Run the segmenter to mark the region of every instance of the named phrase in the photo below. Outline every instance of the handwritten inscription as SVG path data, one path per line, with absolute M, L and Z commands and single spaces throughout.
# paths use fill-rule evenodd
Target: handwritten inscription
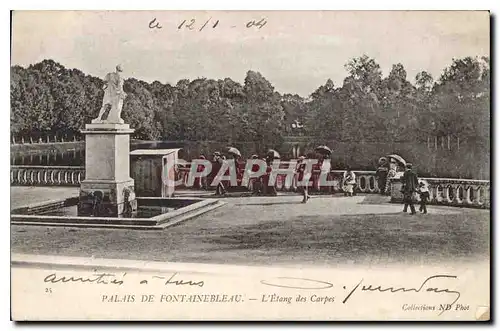
M 71 276 L 72 277 L 60 276 L 58 277 L 56 273 L 52 273 L 45 277 L 44 280 L 45 283 L 50 283 L 54 284 L 59 283 L 81 283 L 98 284 L 102 284 L 109 285 L 107 284 L 118 285 L 123 285 L 124 281 L 113 274 L 107 273 L 98 273 L 93 275 L 89 277 Z M 127 274 L 125 273 L 122 278 Z
M 443 293 L 450 294 L 455 294 L 456 296 L 455 300 L 450 304 L 452 305 L 457 302 L 460 297 L 460 292 L 448 289 L 449 288 L 442 288 L 429 286 L 428 284 L 431 280 L 441 278 L 457 278 L 457 276 L 441 275 L 434 275 L 424 280 L 418 288 L 394 287 L 386 287 L 370 285 L 362 285 L 360 291 L 375 292 L 385 292 L 389 293 L 406 292 L 410 292 L 419 293 L 425 289 L 424 293 L 425 292 Z M 343 303 L 346 303 L 362 284 L 364 280 L 361 280 L 348 294 L 343 301 Z
M 154 19 L 149 22 L 149 28 L 152 29 L 161 29 L 162 27 L 161 25 L 160 27 L 159 21 L 158 23 L 155 17 Z
M 53 284 L 60 283 L 72 283 L 93 284 L 116 285 L 124 285 L 126 273 L 121 276 L 109 273 L 97 273 L 87 277 L 79 276 L 59 276 L 55 273 L 52 273 L 44 278 L 44 282 Z M 204 281 L 192 280 L 184 280 L 177 277 L 178 273 L 173 273 L 170 277 L 162 276 L 154 276 L 150 277 L 154 280 L 156 279 L 165 280 L 164 285 L 185 286 L 191 286 L 204 287 Z M 139 284 L 148 284 L 148 279 L 144 279 L 139 282 Z
M 166 280 L 164 284 L 167 285 L 183 285 L 194 286 L 203 287 L 204 285 L 204 281 L 194 281 L 188 280 L 190 281 L 178 280 L 174 280 L 174 277 L 179 273 L 174 273 L 171 277 Z M 166 279 L 166 277 L 158 276 L 153 276 L 153 278 L 158 279 Z
M 453 275 L 441 275 L 437 274 L 426 278 L 417 286 L 413 287 L 407 286 L 379 285 L 371 284 L 362 279 L 353 286 L 338 285 L 327 281 L 306 278 L 284 277 L 278 277 L 260 281 L 261 284 L 272 287 L 309 291 L 304 293 L 306 296 L 296 293 L 285 294 L 281 293 L 265 293 L 253 298 L 248 298 L 248 302 L 257 301 L 266 304 L 286 304 L 299 303 L 332 304 L 338 302 L 346 305 L 353 297 L 362 293 L 382 293 L 389 294 L 420 293 L 430 293 L 450 295 L 454 295 L 453 301 L 449 303 L 443 303 L 439 305 L 430 305 L 410 303 L 406 303 L 400 308 L 404 311 L 425 311 L 432 310 L 439 311 L 440 315 L 446 311 L 453 310 L 469 310 L 469 305 L 457 303 L 461 296 L 460 292 L 445 286 L 436 286 L 436 281 L 450 280 L 459 278 Z M 205 281 L 201 280 L 188 279 L 180 276 L 178 272 L 165 275 L 153 275 L 142 278 L 127 278 L 127 273 L 120 274 L 108 273 L 95 273 L 89 276 L 72 275 L 72 276 L 61 275 L 54 272 L 44 277 L 44 283 L 51 285 L 56 284 L 67 284 L 72 283 L 122 286 L 126 283 L 143 285 L 152 284 L 168 287 L 201 288 L 205 287 Z M 141 296 L 140 302 L 164 302 L 168 303 L 185 302 L 227 303 L 244 301 L 243 296 L 239 294 L 231 295 L 221 295 L 209 293 L 201 294 L 172 294 L 168 293 L 157 296 L 153 294 Z M 137 297 L 132 294 L 124 294 L 108 293 L 101 296 L 101 302 L 137 302 Z M 314 292 L 326 289 L 336 290 L 335 296 L 327 292 L 325 296 Z M 53 288 L 46 288 L 46 293 L 52 294 Z
M 180 30 L 184 28 L 184 29 L 193 30 L 196 28 L 196 19 L 192 18 L 194 19 L 187 20 L 183 20 L 180 24 L 177 29 Z M 219 20 L 214 21 L 216 22 L 211 22 L 212 18 L 210 18 L 204 22 L 198 29 L 198 31 L 202 31 L 210 22 L 212 24 L 210 24 L 212 28 L 216 28 L 219 24 Z
M 200 32 L 205 29 L 214 29 L 221 26 L 225 26 L 229 28 L 233 28 L 242 27 L 248 29 L 255 29 L 259 30 L 263 28 L 267 23 L 267 18 L 262 18 L 256 19 L 244 22 L 240 25 L 225 25 L 218 19 L 211 18 L 200 20 L 195 19 L 197 18 L 191 18 L 182 20 L 176 27 L 177 30 L 183 30 L 196 31 Z M 148 23 L 148 29 L 155 30 L 162 29 L 163 27 L 159 20 L 156 18 L 152 18 Z
M 451 275 L 434 275 L 427 278 L 421 283 L 419 287 L 398 287 L 390 286 L 384 287 L 380 285 L 376 286 L 372 284 L 365 284 L 363 279 L 356 284 L 352 289 L 348 290 L 346 286 L 342 286 L 342 289 L 348 291 L 341 303 L 347 303 L 354 293 L 361 292 L 368 292 L 391 293 L 390 294 L 411 292 L 416 293 L 427 292 L 449 294 L 455 295 L 455 300 L 448 306 L 453 306 L 459 299 L 461 295 L 459 291 L 432 286 L 431 280 L 442 279 L 455 279 L 459 277 Z M 282 288 L 318 290 L 332 288 L 334 284 L 324 281 L 300 278 L 284 277 L 279 277 L 272 280 L 262 280 L 261 283 L 265 285 Z

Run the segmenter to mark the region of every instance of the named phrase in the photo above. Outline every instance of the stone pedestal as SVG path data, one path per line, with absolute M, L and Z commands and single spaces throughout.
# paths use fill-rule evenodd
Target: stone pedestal
M 118 217 L 130 217 L 137 211 L 137 204 L 134 189 L 134 181 L 130 176 L 129 150 L 130 142 L 130 134 L 135 131 L 130 129 L 128 124 L 98 123 L 87 124 L 84 131 L 86 147 L 85 178 L 81 183 L 80 192 L 80 199 L 78 207 L 78 216 Z

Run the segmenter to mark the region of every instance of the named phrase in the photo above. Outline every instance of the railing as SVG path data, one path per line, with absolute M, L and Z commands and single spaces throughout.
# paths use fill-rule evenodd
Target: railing
M 430 197 L 429 204 L 490 209 L 490 181 L 482 180 L 435 178 L 420 178 L 429 184 Z M 78 186 L 85 177 L 85 167 L 61 166 L 10 166 L 11 186 Z M 344 170 L 333 170 L 328 175 L 327 180 L 332 181 L 334 185 L 320 186 L 319 179 L 320 171 L 313 171 L 311 180 L 312 184 L 309 191 L 314 194 L 331 194 L 343 192 L 341 182 Z M 379 193 L 379 189 L 375 171 L 354 171 L 356 178 L 356 192 L 370 194 Z M 285 175 L 278 174 L 276 180 L 276 191 L 296 191 L 295 179 L 286 180 Z M 391 179 L 390 188 L 391 202 L 402 202 L 403 198 L 401 191 L 402 184 L 399 179 Z M 179 188 L 193 188 L 193 186 L 187 186 L 190 164 L 186 164 L 178 169 L 177 179 L 182 179 L 183 184 Z M 415 194 L 415 201 L 420 202 L 419 196 Z
M 64 166 L 11 166 L 10 174 L 11 184 L 13 186 L 79 186 L 85 177 L 85 171 L 84 167 Z
M 430 198 L 428 203 L 434 205 L 445 205 L 461 207 L 490 208 L 490 181 L 484 180 L 457 179 L 441 178 L 421 178 L 421 180 L 425 180 L 429 185 Z M 403 194 L 401 193 L 402 183 L 398 180 L 391 180 L 391 202 L 403 202 Z M 414 194 L 414 198 L 418 203 L 420 199 L 418 194 Z
M 74 142 L 83 141 L 83 137 L 75 135 L 69 136 L 46 135 L 46 136 L 33 137 L 31 136 L 26 137 L 24 136 L 11 136 L 11 145 L 28 144 L 44 144 L 57 143 Z

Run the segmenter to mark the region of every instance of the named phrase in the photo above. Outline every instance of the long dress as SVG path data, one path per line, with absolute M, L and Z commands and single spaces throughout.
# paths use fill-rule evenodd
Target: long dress
M 392 178 L 396 177 L 397 173 L 397 164 L 393 162 L 391 162 L 389 166 L 389 170 L 386 178 L 385 193 L 387 195 L 391 195 L 391 189 L 390 184 L 391 178 Z
M 301 185 L 298 186 L 299 191 L 302 193 L 303 197 L 303 203 L 306 203 L 309 198 L 308 189 L 308 183 L 304 183 L 302 184 L 302 181 L 307 180 L 309 176 L 308 176 L 306 172 L 307 168 L 305 162 L 302 162 L 297 165 L 297 170 L 296 168 L 297 175 L 296 180 L 297 178 L 297 184 L 301 184 Z
M 354 173 L 346 171 L 344 174 L 344 192 L 345 192 L 351 195 L 353 194 L 354 186 L 356 183 L 356 178 Z

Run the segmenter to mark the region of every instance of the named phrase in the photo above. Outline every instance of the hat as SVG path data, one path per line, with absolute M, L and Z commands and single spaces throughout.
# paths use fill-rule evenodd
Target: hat
M 254 154 L 251 156 L 251 159 L 257 159 L 258 157 L 258 155 Z
M 412 163 L 407 163 L 406 166 L 407 169 L 412 169 Z
M 297 159 L 302 160 L 306 159 L 305 158 L 305 157 L 306 156 L 302 155 Z

